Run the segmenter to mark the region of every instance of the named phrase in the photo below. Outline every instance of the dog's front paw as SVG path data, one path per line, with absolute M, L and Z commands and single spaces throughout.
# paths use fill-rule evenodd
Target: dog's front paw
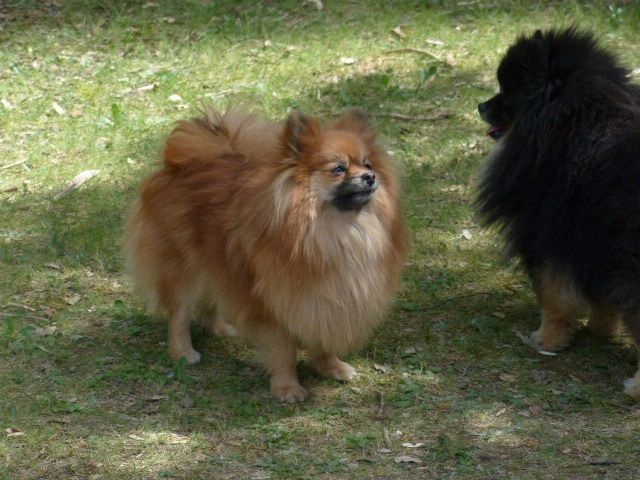
M 281 402 L 290 403 L 294 403 L 305 400 L 308 394 L 307 390 L 298 383 L 290 383 L 284 384 L 272 385 L 271 390 L 272 395 Z
M 530 334 L 529 339 L 531 346 L 540 352 L 558 352 L 568 346 L 571 340 L 571 335 L 568 334 L 564 335 L 559 335 L 549 336 L 543 329 L 539 329 Z
M 201 354 L 192 348 L 174 348 L 170 350 L 170 355 L 172 359 L 177 361 L 182 358 L 186 359 L 188 364 L 191 365 L 198 363 L 201 359 Z
M 640 369 L 633 377 L 625 380 L 624 383 L 624 392 L 632 397 L 638 401 L 640 401 Z
M 311 364 L 320 375 L 329 378 L 333 378 L 342 381 L 351 381 L 356 375 L 356 370 L 349 364 L 340 360 L 336 355 L 324 354 L 311 358 Z
M 214 334 L 220 337 L 235 337 L 238 335 L 238 331 L 234 326 L 223 321 L 217 321 L 214 326 L 213 329 Z
M 354 367 L 353 367 L 348 363 L 338 360 L 331 368 L 323 373 L 325 376 L 334 378 L 341 381 L 351 381 L 355 377 L 357 373 Z

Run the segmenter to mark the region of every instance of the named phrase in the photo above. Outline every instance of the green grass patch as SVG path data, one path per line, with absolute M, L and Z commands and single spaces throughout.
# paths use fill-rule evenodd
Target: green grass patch
M 621 381 L 636 370 L 636 353 L 623 342 L 605 342 L 581 332 L 571 348 L 554 358 L 539 356 L 516 337 L 537 328 L 536 302 L 519 267 L 502 260 L 495 235 L 480 228 L 471 206 L 474 184 L 481 164 L 492 146 L 476 113 L 476 104 L 494 93 L 498 59 L 519 33 L 539 28 L 574 24 L 597 31 L 602 42 L 634 69 L 640 64 L 640 9 L 634 2 L 558 1 L 325 1 L 322 11 L 307 1 L 51 1 L 7 0 L 0 7 L 0 478 L 176 479 L 290 478 L 462 478 L 477 479 L 636 478 L 640 472 L 637 457 L 638 407 L 623 395 Z M 360 374 L 348 385 L 316 377 L 306 363 L 301 363 L 302 381 L 312 397 L 301 405 L 280 405 L 268 396 L 268 380 L 252 352 L 240 344 L 207 337 L 194 328 L 196 347 L 204 356 L 197 367 L 171 362 L 166 355 L 166 323 L 144 311 L 124 275 L 120 241 L 123 223 L 141 180 L 155 167 L 163 139 L 177 120 L 194 115 L 203 103 L 243 102 L 270 118 L 283 118 L 291 107 L 330 117 L 353 105 L 374 112 L 382 140 L 395 157 L 403 177 L 405 207 L 413 244 L 400 292 L 388 319 L 365 348 L 349 358 Z M 55 201 L 54 197 L 77 173 L 95 169 L 101 172 L 79 189 Z M 440 119 L 405 122 L 388 114 Z

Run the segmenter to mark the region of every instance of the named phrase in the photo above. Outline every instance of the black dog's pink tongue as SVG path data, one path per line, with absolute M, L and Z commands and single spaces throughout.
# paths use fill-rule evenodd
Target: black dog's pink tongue
M 492 138 L 495 139 L 499 138 L 503 132 L 504 129 L 500 127 L 494 126 L 493 126 L 488 130 L 487 135 Z

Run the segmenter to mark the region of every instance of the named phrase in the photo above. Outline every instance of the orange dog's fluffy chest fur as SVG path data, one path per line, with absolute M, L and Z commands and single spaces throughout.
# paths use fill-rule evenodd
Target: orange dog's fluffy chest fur
M 202 119 L 181 123 L 167 140 L 164 168 L 147 179 L 128 225 L 126 237 L 130 268 L 137 286 L 156 305 L 170 311 L 170 350 L 172 346 L 172 325 L 184 325 L 190 312 L 200 304 L 216 305 L 217 314 L 268 351 L 264 343 L 283 340 L 323 356 L 339 354 L 361 345 L 390 303 L 398 282 L 406 248 L 405 230 L 399 203 L 397 182 L 385 153 L 374 143 L 374 134 L 358 113 L 348 114 L 327 128 L 306 117 L 291 117 L 286 124 L 270 124 L 233 110 L 223 115 L 210 113 Z M 177 354 L 191 345 L 186 346 L 173 341 Z M 353 181 L 349 174 L 360 176 Z

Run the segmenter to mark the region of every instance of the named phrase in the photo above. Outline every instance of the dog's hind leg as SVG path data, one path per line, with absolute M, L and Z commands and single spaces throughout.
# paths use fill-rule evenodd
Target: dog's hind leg
M 238 333 L 237 329 L 231 324 L 226 322 L 226 317 L 222 309 L 219 304 L 212 304 L 201 309 L 200 316 L 201 314 L 201 321 L 204 326 L 206 334 L 210 336 L 229 337 L 236 337 Z
M 575 298 L 569 285 L 550 269 L 544 269 L 538 279 L 537 289 L 541 311 L 541 324 L 538 330 L 532 333 L 530 338 L 533 345 L 538 351 L 556 352 L 567 346 L 572 339 L 577 326 L 577 316 L 575 306 Z
M 183 305 L 181 305 L 170 311 L 168 334 L 169 340 L 169 353 L 172 359 L 177 360 L 184 357 L 189 364 L 194 364 L 199 362 L 202 355 L 193 348 L 190 331 L 190 309 Z
M 613 309 L 600 306 L 592 306 L 587 326 L 588 330 L 597 335 L 604 337 L 614 337 L 621 333 L 622 321 L 621 315 Z
M 625 315 L 623 318 L 624 324 L 627 331 L 635 342 L 636 347 L 640 347 L 640 314 L 635 314 L 633 315 Z M 640 401 L 640 365 L 633 377 L 624 381 L 624 392 L 639 401 Z

